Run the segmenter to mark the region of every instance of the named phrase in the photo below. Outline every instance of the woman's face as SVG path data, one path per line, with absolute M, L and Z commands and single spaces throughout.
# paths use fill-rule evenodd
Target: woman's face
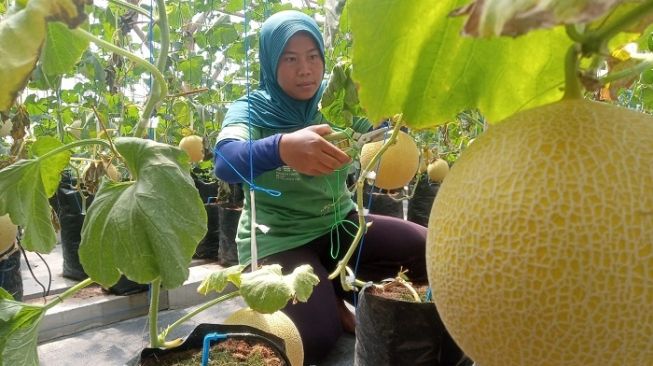
M 313 97 L 319 88 L 323 78 L 324 66 L 319 49 L 311 36 L 308 34 L 301 32 L 292 36 L 287 43 L 283 53 L 281 54 L 277 68 L 277 82 L 286 94 L 296 100 L 307 100 Z

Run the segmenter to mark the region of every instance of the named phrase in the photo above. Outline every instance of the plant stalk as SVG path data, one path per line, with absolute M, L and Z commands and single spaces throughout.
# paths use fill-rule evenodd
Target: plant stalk
M 158 314 L 159 300 L 161 280 L 159 277 L 151 282 L 150 287 L 150 303 L 148 315 L 149 315 L 149 326 L 150 346 L 153 348 L 158 348 L 161 344 L 157 336 Z
M 62 293 L 56 296 L 54 300 L 48 303 L 43 307 L 45 311 L 50 309 L 60 303 L 65 299 L 73 295 L 78 292 L 82 289 L 94 283 L 93 279 L 88 278 L 84 280 L 71 287 Z
M 397 282 L 406 288 L 411 294 L 411 295 L 415 301 L 416 302 L 422 302 L 418 294 L 412 285 L 405 280 L 401 278 L 397 278 Z
M 167 335 L 174 329 L 178 326 L 189 320 L 198 314 L 216 304 L 230 299 L 239 296 L 240 292 L 237 290 L 206 302 L 192 311 L 180 318 L 170 325 L 163 331 L 161 333 L 158 338 L 159 344 L 165 343 L 165 339 Z
M 60 153 L 64 151 L 70 150 L 74 148 L 79 146 L 92 145 L 98 144 L 103 145 L 111 149 L 111 145 L 106 141 L 102 139 L 87 139 L 83 140 L 76 141 L 71 143 L 54 149 L 38 157 L 37 160 L 43 160 Z
M 601 44 L 607 41 L 628 27 L 649 14 L 653 9 L 653 0 L 647 0 L 626 13 L 617 21 L 604 28 L 600 29 L 593 33 L 588 34 L 591 41 L 589 42 L 597 42 L 597 44 Z
M 130 3 L 122 0 L 109 0 L 109 2 L 116 4 L 129 9 L 146 16 L 149 17 L 151 16 L 151 13 L 144 9 L 139 6 Z
M 153 81 L 151 91 L 143 108 L 141 119 L 136 127 L 134 134 L 135 137 L 144 137 L 150 119 L 156 107 L 167 95 L 168 91 L 165 79 L 156 77 Z M 165 68 L 168 56 L 170 41 L 170 32 L 166 9 L 165 0 L 157 0 L 158 22 L 160 33 L 160 48 L 158 57 L 156 63 L 156 67 L 157 73 L 161 75 Z
M 77 35 L 90 41 L 105 49 L 127 58 L 137 64 L 141 65 L 154 75 L 155 79 L 160 83 L 161 90 L 161 94 L 167 94 L 167 85 L 165 81 L 165 78 L 161 72 L 153 65 L 147 61 L 132 53 L 113 44 L 98 38 L 92 34 L 80 28 L 77 28 L 71 31 Z
M 353 290 L 351 286 L 346 280 L 346 270 L 347 264 L 353 255 L 367 228 L 367 224 L 365 220 L 363 201 L 363 189 L 365 180 L 368 173 L 373 170 L 382 155 L 397 139 L 400 129 L 404 125 L 400 116 L 399 116 L 392 134 L 361 172 L 356 183 L 357 193 L 357 204 L 359 224 L 357 233 L 353 239 L 352 243 L 342 260 L 340 260 L 335 270 L 329 275 L 328 279 L 333 279 L 339 275 L 344 290 L 348 291 Z
M 578 44 L 572 44 L 567 51 L 565 59 L 565 89 L 563 99 L 578 99 L 582 98 L 582 90 L 578 76 L 579 66 L 579 53 Z
M 651 69 L 653 66 L 653 56 L 648 55 L 643 58 L 641 62 L 634 66 L 630 68 L 607 74 L 599 79 L 602 84 L 607 84 L 607 83 L 629 77 L 635 76 L 640 74 L 644 71 Z

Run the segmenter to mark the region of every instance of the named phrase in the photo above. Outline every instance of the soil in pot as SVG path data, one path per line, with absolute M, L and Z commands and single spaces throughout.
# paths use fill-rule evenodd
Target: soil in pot
M 361 366 L 373 365 L 414 366 L 420 365 L 441 366 L 470 366 L 474 363 L 466 357 L 448 333 L 438 314 L 435 305 L 431 302 L 425 302 L 428 285 L 413 285 L 422 302 L 416 302 L 409 290 L 398 282 L 392 282 L 381 289 L 371 286 L 361 290 L 356 311 L 357 323 L 354 365 Z
M 199 324 L 188 336 L 180 346 L 168 349 L 154 348 L 144 348 L 139 355 L 127 362 L 127 366 L 178 365 L 201 365 L 202 349 L 206 335 L 215 333 L 226 336 L 226 339 L 217 340 L 211 344 L 211 350 L 209 356 L 209 365 L 232 365 L 245 366 L 249 365 L 264 366 L 290 366 L 283 339 L 254 327 L 244 325 L 222 324 Z M 224 364 L 225 360 L 230 361 Z
M 208 365 L 213 366 L 288 366 L 278 352 L 268 345 L 254 340 L 249 340 L 233 338 L 229 338 L 212 346 L 209 355 L 209 360 Z M 163 358 L 155 360 L 149 360 L 143 363 L 142 366 L 194 366 L 201 365 L 202 357 L 202 351 L 195 349 L 169 355 Z

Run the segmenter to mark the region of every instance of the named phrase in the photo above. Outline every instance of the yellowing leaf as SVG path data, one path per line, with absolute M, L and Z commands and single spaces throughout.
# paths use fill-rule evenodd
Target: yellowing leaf
M 91 2 L 84 0 L 30 0 L 26 7 L 6 18 L 0 24 L 0 75 L 0 111 L 5 111 L 10 108 L 19 92 L 24 88 L 30 75 L 37 63 L 46 34 L 46 21 L 62 21 L 72 28 L 78 26 L 86 19 L 86 15 L 82 12 L 84 4 Z

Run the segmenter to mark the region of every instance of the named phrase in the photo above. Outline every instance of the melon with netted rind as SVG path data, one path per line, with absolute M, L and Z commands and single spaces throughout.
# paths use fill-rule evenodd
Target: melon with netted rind
M 441 186 L 430 214 L 427 253 L 429 279 L 440 316 L 457 343 L 479 366 L 601 366 L 650 365 L 653 361 L 653 184 L 653 118 L 649 115 L 606 104 L 582 100 L 563 101 L 521 112 L 494 126 L 464 151 Z
M 439 158 L 432 162 L 427 166 L 427 173 L 431 181 L 436 182 L 442 182 L 450 170 L 449 165 L 447 161 Z
M 11 248 L 15 241 L 17 233 L 17 226 L 13 223 L 8 215 L 2 215 L 0 218 L 0 253 L 4 253 L 6 251 Z
M 275 335 L 281 338 L 285 341 L 286 354 L 292 366 L 303 366 L 304 356 L 303 345 L 300 334 L 294 323 L 287 315 L 280 311 L 275 312 L 271 314 L 263 314 L 255 311 L 250 308 L 242 308 L 231 314 L 224 322 L 224 324 L 232 324 L 247 325 Z
M 420 156 L 419 150 L 413 138 L 407 133 L 400 131 L 394 144 L 390 146 L 385 150 L 378 163 L 378 167 L 373 167 L 376 174 L 374 186 L 384 189 L 396 189 L 401 188 L 408 184 L 415 175 L 418 169 Z M 385 141 L 379 141 L 366 144 L 362 148 L 360 156 L 360 163 L 364 169 L 383 145 Z
M 179 144 L 179 147 L 186 152 L 189 157 L 191 162 L 199 162 L 203 160 L 204 156 L 203 141 L 202 137 L 195 135 L 189 135 L 182 138 Z

